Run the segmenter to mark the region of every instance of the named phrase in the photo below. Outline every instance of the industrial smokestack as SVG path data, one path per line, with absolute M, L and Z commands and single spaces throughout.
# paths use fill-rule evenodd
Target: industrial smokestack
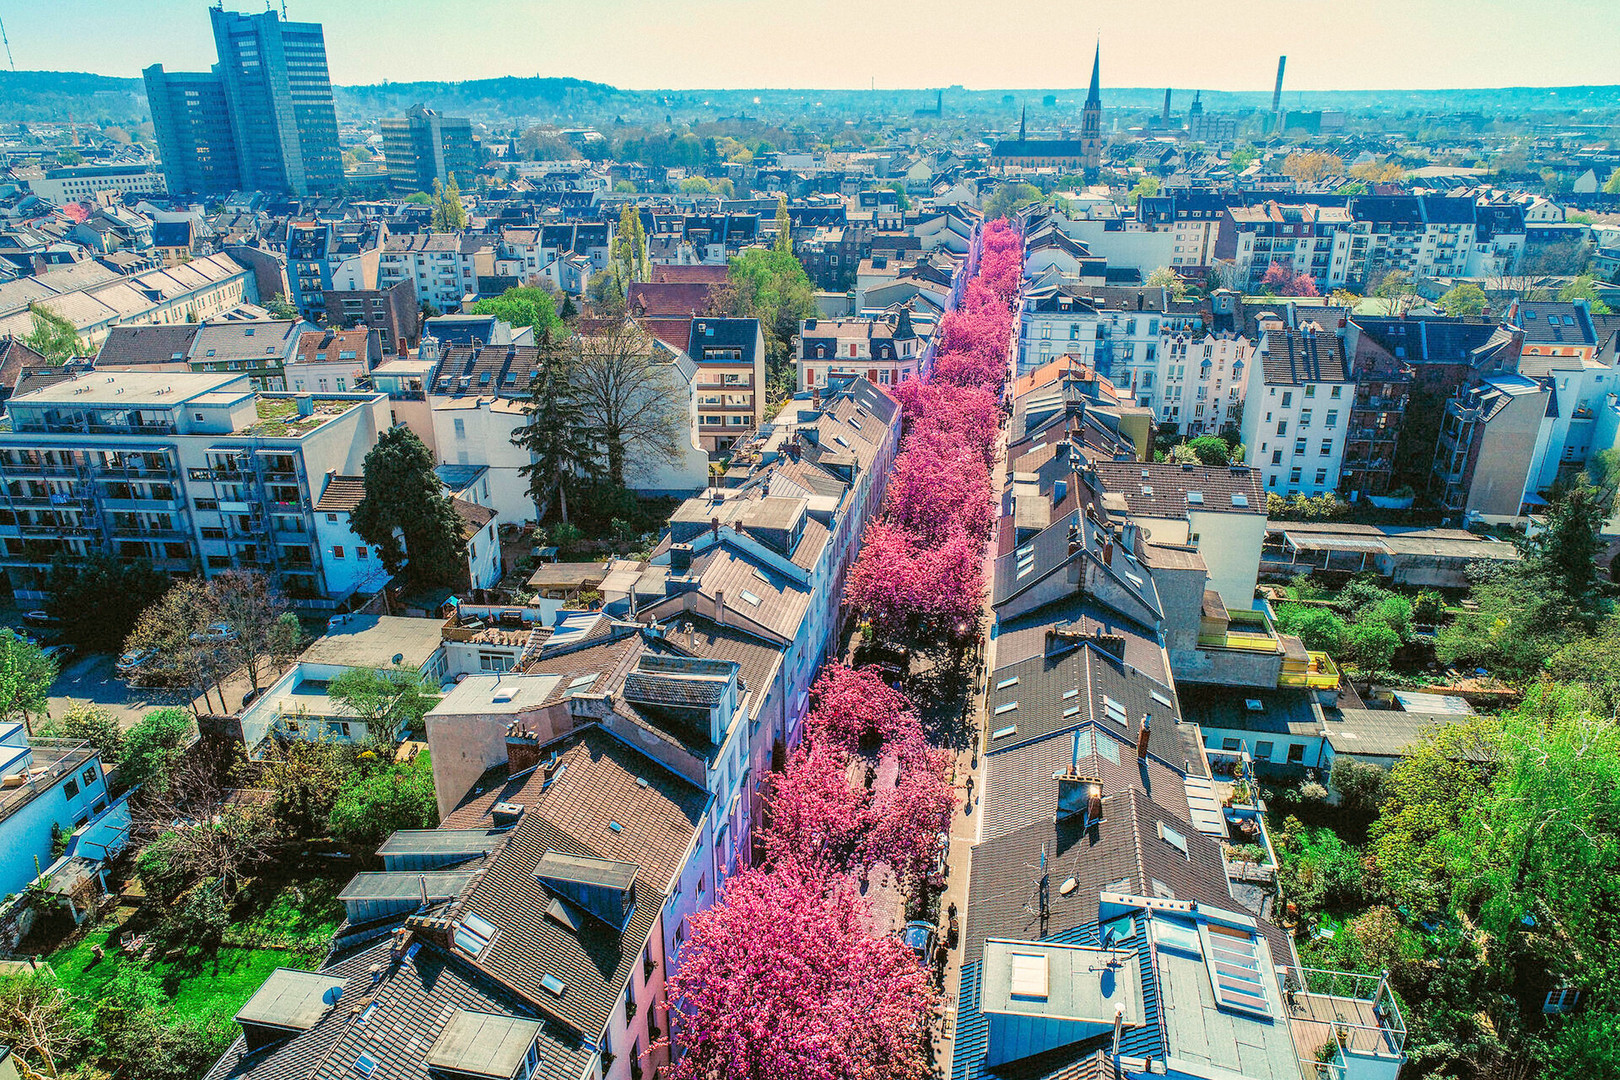
M 1281 55 L 1279 59 L 1272 108 L 1273 114 L 1281 111 L 1281 97 L 1283 86 L 1286 63 L 1286 55 Z
M 1162 125 L 1168 126 L 1171 111 L 1172 95 L 1172 88 L 1167 87 L 1165 93 L 1162 115 Z

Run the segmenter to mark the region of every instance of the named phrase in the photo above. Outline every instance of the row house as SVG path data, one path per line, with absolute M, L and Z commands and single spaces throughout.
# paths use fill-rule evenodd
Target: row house
M 331 604 L 326 568 L 314 533 L 313 506 L 327 472 L 355 474 L 389 422 L 386 395 L 370 393 L 278 394 L 255 391 L 244 373 L 131 372 L 92 372 L 11 398 L 11 428 L 0 435 L 0 464 L 6 476 L 0 558 L 19 600 L 44 601 L 46 574 L 52 561 L 99 555 L 146 561 L 167 573 L 209 576 L 230 569 L 261 570 L 300 607 L 319 609 Z
M 1247 368 L 1253 357 L 1253 341 L 1243 332 L 1239 295 L 1229 290 L 1218 290 L 1209 301 L 1171 301 L 1162 320 L 1156 371 L 1141 371 L 1135 385 L 1128 388 L 1140 405 L 1152 408 L 1161 424 L 1189 435 L 1217 434 L 1240 423 Z
M 903 308 L 894 316 L 803 320 L 796 340 L 797 388 L 799 392 L 825 390 L 835 383 L 862 376 L 876 386 L 893 386 L 926 374 L 932 343 L 917 335 L 908 309 Z
M 1298 492 L 1314 496 L 1338 490 L 1354 389 L 1342 332 L 1322 330 L 1314 322 L 1295 330 L 1279 319 L 1261 320 L 1255 359 L 1248 366 L 1241 433 L 1252 465 L 1265 474 L 1265 491 L 1287 496 Z
M 387 237 L 380 258 L 377 287 L 387 288 L 406 280 L 414 282 L 418 301 L 442 311 L 459 310 L 465 297 L 477 291 L 477 278 L 495 274 L 495 244 L 490 238 L 454 233 L 429 233 Z
M 1140 197 L 1137 203 L 1135 219 L 1127 223 L 1127 229 L 1150 232 L 1168 232 L 1172 234 L 1171 269 L 1188 276 L 1200 275 L 1215 263 L 1216 247 L 1226 210 L 1234 201 L 1233 196 L 1201 191 L 1186 191 L 1173 194 Z
M 334 290 L 348 292 L 379 289 L 380 260 L 389 237 L 386 223 L 380 220 L 290 222 L 287 227 L 286 259 L 289 299 L 304 317 L 313 322 L 325 316 L 327 309 L 326 293 Z
M 286 369 L 293 361 L 303 334 L 311 327 L 301 320 L 254 319 L 147 326 L 120 326 L 110 329 L 95 358 L 98 371 L 125 371 L 221 373 L 244 373 L 255 390 L 281 391 L 287 389 Z
M 1059 285 L 1027 292 L 1020 305 L 1017 372 L 1023 375 L 1060 355 L 1074 355 L 1122 388 L 1141 385 L 1144 376 L 1157 370 L 1161 325 L 1170 298 L 1166 289 L 1154 287 L 1090 287 Z
M 707 317 L 691 318 L 685 353 L 697 367 L 697 430 L 699 445 L 711 456 L 723 456 L 737 444 L 753 435 L 764 422 L 767 393 L 764 340 L 760 320 Z
M 148 326 L 209 320 L 261 299 L 251 270 L 224 253 L 204 256 L 176 266 L 147 271 L 127 277 L 93 262 L 66 266 L 22 280 L 0 283 L 0 336 L 26 338 L 34 331 L 30 305 L 37 304 L 70 320 L 81 338 L 96 347 L 116 325 Z

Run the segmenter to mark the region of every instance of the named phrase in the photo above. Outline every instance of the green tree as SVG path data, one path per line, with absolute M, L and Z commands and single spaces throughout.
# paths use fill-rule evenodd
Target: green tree
M 637 187 L 633 182 L 626 180 L 620 180 L 615 183 L 613 190 L 615 193 L 628 194 L 633 194 L 637 193 Z
M 768 376 L 775 384 L 781 375 L 791 371 L 793 363 L 793 342 L 803 320 L 812 317 L 816 312 L 814 288 L 800 261 L 789 251 L 750 247 L 730 260 L 727 286 L 711 294 L 708 315 L 759 319 L 766 344 Z
M 593 431 L 575 385 L 570 353 L 548 334 L 541 339 L 537 370 L 530 384 L 524 410 L 528 423 L 512 432 L 511 444 L 527 451 L 531 460 L 518 471 L 528 479 L 528 493 L 536 508 L 536 522 L 545 523 L 555 500 L 563 523 L 568 521 L 567 487 L 578 477 L 598 477 L 602 472 Z
M 1143 176 L 1130 190 L 1127 197 L 1129 205 L 1135 206 L 1141 197 L 1153 197 L 1159 194 L 1160 186 L 1158 178 L 1151 176 Z
M 422 730 L 423 719 L 439 699 L 439 695 L 422 674 L 402 667 L 388 668 L 354 668 L 345 671 L 329 682 L 328 696 L 345 706 L 366 723 L 371 734 L 380 738 L 391 738 L 393 731 L 401 727 L 414 731 Z
M 21 715 L 26 724 L 30 713 L 40 713 L 46 711 L 50 687 L 58 674 L 56 664 L 44 655 L 40 648 L 8 627 L 0 627 L 0 720 L 9 720 Z
M 1040 190 L 1031 184 L 1023 182 L 1002 184 L 984 204 L 984 216 L 986 221 L 1011 216 L 1014 212 L 1032 204 L 1040 202 L 1043 196 Z
M 1145 285 L 1150 288 L 1167 288 L 1174 299 L 1183 299 L 1187 291 L 1186 281 L 1177 273 L 1168 266 L 1163 266 L 1153 270 L 1145 280 Z
M 85 702 L 72 702 L 61 717 L 55 718 L 41 731 L 48 736 L 85 741 L 100 751 L 103 762 L 109 766 L 116 766 L 122 760 L 125 735 L 117 717 L 105 708 Z
M 1594 488 L 1585 484 L 1576 484 L 1554 494 L 1549 503 L 1542 527 L 1525 544 L 1527 574 L 1543 573 L 1549 578 L 1564 602 L 1585 618 L 1594 618 L 1602 589 L 1596 560 L 1607 548 L 1601 537 L 1608 510 Z
M 1388 669 L 1401 642 L 1399 634 L 1388 625 L 1380 621 L 1366 621 L 1351 624 L 1348 629 L 1345 645 L 1348 655 L 1363 672 L 1380 672 Z
M 1602 189 L 1605 194 L 1616 195 L 1620 195 L 1620 167 L 1615 167 L 1610 174 Z
M 1587 273 L 1579 276 L 1566 283 L 1558 294 L 1558 300 L 1567 302 L 1579 299 L 1587 300 L 1592 314 L 1605 315 L 1611 313 L 1610 308 L 1598 297 L 1594 275 Z
M 1339 793 L 1342 805 L 1351 812 L 1368 815 L 1376 814 L 1383 799 L 1387 772 L 1376 765 L 1364 763 L 1346 755 L 1340 755 L 1334 759 L 1330 774 L 1330 787 Z
M 706 178 L 699 176 L 689 176 L 681 180 L 678 185 L 678 190 L 684 194 L 711 194 L 715 191 L 713 184 Z
M 1465 316 L 1476 316 L 1482 314 L 1488 303 L 1488 297 L 1478 285 L 1468 282 L 1462 282 L 1455 285 L 1439 298 L 1436 305 L 1448 316 L 1454 317 Z
M 612 263 L 620 294 L 627 294 L 629 284 L 646 279 L 648 272 L 647 236 L 641 217 L 635 205 L 628 203 L 624 207 L 610 247 Z
M 169 589 L 170 579 L 143 560 L 126 563 L 109 555 L 93 554 L 87 556 L 55 559 L 46 574 L 47 612 L 58 621 L 64 639 L 93 652 L 118 651 L 143 610 Z
M 330 831 L 334 837 L 346 843 L 370 851 L 398 829 L 430 829 L 438 826 L 438 814 L 429 755 L 421 752 L 409 762 L 371 771 L 358 771 L 350 775 L 339 790 L 330 815 Z
M 425 191 L 417 191 L 406 197 L 404 201 L 410 204 L 427 206 L 431 206 L 435 204 L 435 196 Z
M 901 181 L 895 180 L 884 185 L 885 189 L 892 191 L 897 195 L 897 207 L 903 213 L 908 211 L 912 208 L 912 204 L 904 185 Z
M 1259 156 L 1256 148 L 1251 144 L 1246 143 L 1234 150 L 1229 160 L 1229 166 L 1234 173 L 1240 173 L 1247 169 Z
M 72 321 L 37 303 L 30 303 L 28 307 L 33 327 L 32 332 L 22 339 L 24 343 L 44 357 L 50 363 L 60 365 L 71 359 L 87 354 L 88 349 Z
M 775 222 L 776 227 L 775 250 L 782 251 L 790 254 L 794 251 L 791 232 L 792 225 L 787 205 L 786 195 L 781 195 L 778 200 Z
M 76 149 L 69 147 L 60 150 L 57 155 L 58 163 L 65 167 L 77 166 L 84 163 L 83 155 Z
M 1309 650 L 1326 652 L 1333 655 L 1342 651 L 1349 628 L 1341 617 L 1326 608 L 1294 604 L 1281 604 L 1276 608 L 1275 621 L 1277 629 L 1283 633 L 1298 636 Z
M 150 710 L 125 734 L 117 777 L 119 784 L 125 788 L 148 783 L 160 790 L 165 788 L 179 766 L 193 737 L 195 729 L 193 716 L 183 707 L 165 707 Z
M 296 319 L 301 317 L 297 307 L 291 303 L 285 293 L 278 293 L 266 302 L 265 309 L 276 319 Z
M 434 207 L 430 226 L 434 231 L 447 232 L 459 232 L 467 227 L 468 217 L 455 175 L 450 174 L 448 185 L 441 185 L 436 179 L 434 186 Z
M 466 578 L 466 542 L 462 534 L 462 522 L 436 473 L 433 454 L 410 428 L 400 424 L 384 432 L 363 460 L 365 494 L 350 515 L 351 528 L 370 545 L 378 549 L 389 574 L 405 574 L 414 585 L 455 587 Z
M 1225 440 L 1213 435 L 1205 435 L 1191 439 L 1187 444 L 1199 463 L 1207 466 L 1224 467 L 1231 463 L 1231 449 Z
M 45 1075 L 55 1078 L 81 1055 L 84 1037 L 69 996 L 49 967 L 0 974 L 0 1045 L 8 1046 L 26 1068 L 24 1077 L 33 1077 L 35 1069 L 42 1069 Z
M 307 720 L 296 718 L 287 722 L 291 737 L 270 740 L 257 762 L 240 766 L 244 779 L 274 793 L 271 812 L 276 834 L 285 841 L 302 842 L 324 838 L 328 830 L 328 821 L 338 790 L 367 754 L 373 762 L 378 756 L 376 749 L 362 749 L 324 737 L 310 737 L 313 733 L 302 726 Z M 391 747 L 379 742 L 371 744 L 388 752 Z
M 592 274 L 587 285 L 586 294 L 594 313 L 600 317 L 609 317 L 619 315 L 624 312 L 626 300 L 626 292 L 616 272 L 612 270 L 604 270 Z
M 1394 316 L 1403 314 L 1415 298 L 1409 274 L 1401 270 L 1390 270 L 1382 276 L 1375 287 L 1373 295 L 1384 301 L 1385 315 Z
M 486 297 L 475 302 L 468 311 L 473 314 L 495 316 L 516 328 L 533 327 L 537 340 L 545 334 L 561 332 L 562 321 L 558 311 L 558 293 L 536 286 L 512 286 L 497 297 Z

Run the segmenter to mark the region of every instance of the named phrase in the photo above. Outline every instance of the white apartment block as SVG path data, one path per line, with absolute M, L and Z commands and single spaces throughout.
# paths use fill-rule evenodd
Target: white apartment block
M 1270 201 L 1262 204 L 1227 209 L 1231 238 L 1222 240 L 1220 257 L 1230 262 L 1237 270 L 1238 286 L 1245 291 L 1255 291 L 1273 263 L 1279 263 L 1298 274 L 1308 275 L 1322 294 L 1342 286 L 1358 274 L 1365 256 L 1363 225 L 1352 219 L 1351 212 L 1341 207 L 1321 207 L 1309 204 L 1285 205 Z
M 419 302 L 427 302 L 442 312 L 459 310 L 463 298 L 476 292 L 478 276 L 495 274 L 495 249 L 491 240 L 452 233 L 429 233 L 417 235 L 388 236 L 385 243 L 378 273 L 378 287 L 385 289 L 407 279 L 414 281 Z
M 1293 330 L 1276 321 L 1263 324 L 1254 362 L 1247 364 L 1248 376 L 1242 412 L 1241 441 L 1247 449 L 1249 464 L 1264 475 L 1265 492 L 1287 496 L 1298 492 L 1313 496 L 1338 489 L 1354 389 L 1342 339 L 1336 334 L 1312 328 Z
M 1063 355 L 1075 355 L 1117 386 L 1139 385 L 1148 373 L 1156 372 L 1162 319 L 1169 297 L 1163 288 L 1055 286 L 1025 294 L 1020 310 L 1018 374 L 1023 375 Z
M 95 372 L 13 397 L 9 404 L 12 425 L 0 434 L 0 562 L 19 601 L 45 600 L 44 580 L 52 560 L 101 554 L 144 560 L 167 573 L 209 575 L 232 568 L 262 571 L 301 608 L 328 608 L 334 595 L 316 534 L 313 507 L 329 472 L 359 474 L 366 454 L 389 424 L 388 396 L 377 393 L 299 395 L 256 392 L 245 374 L 129 372 Z

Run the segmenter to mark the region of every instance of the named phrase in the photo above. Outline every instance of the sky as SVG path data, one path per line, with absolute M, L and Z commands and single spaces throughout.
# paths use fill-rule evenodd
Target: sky
M 1294 90 L 1459 88 L 1620 83 L 1612 28 L 1616 0 L 982 0 L 390 0 L 286 0 L 289 18 L 323 22 L 333 82 L 342 84 L 538 75 L 576 77 L 630 89 L 879 87 L 1074 88 L 1087 84 L 1093 43 L 1102 38 L 1102 85 L 1270 91 L 1278 54 L 1288 54 L 1287 87 Z M 130 78 L 155 61 L 172 70 L 206 70 L 215 60 L 205 0 L 0 0 L 0 13 L 18 69 L 81 70 Z M 225 0 L 232 10 L 262 11 L 264 0 Z

